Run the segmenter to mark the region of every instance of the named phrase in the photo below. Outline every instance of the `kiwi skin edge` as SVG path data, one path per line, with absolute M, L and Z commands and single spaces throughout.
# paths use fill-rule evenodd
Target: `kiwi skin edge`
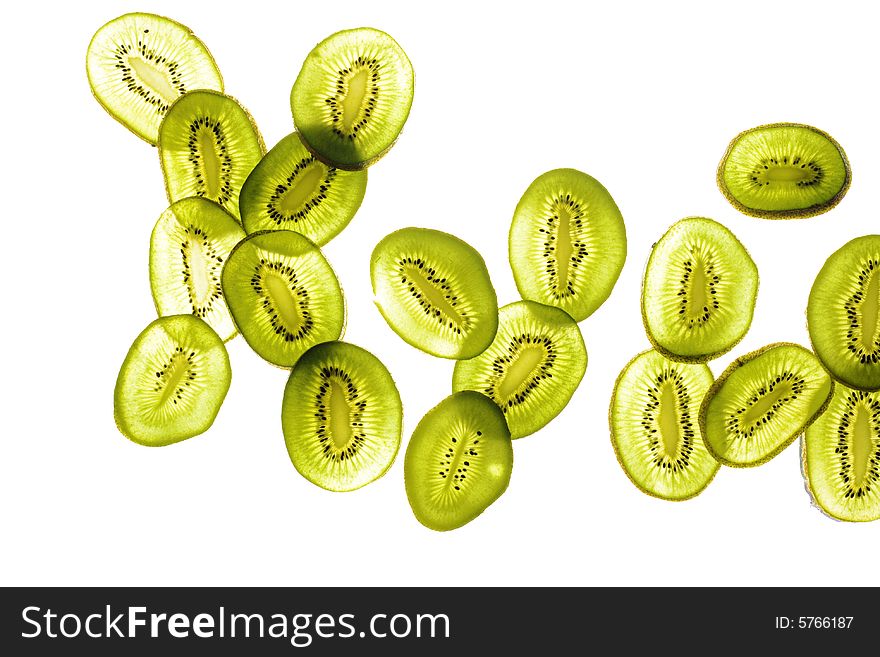
M 766 219 L 796 219 L 812 217 L 827 212 L 836 206 L 847 192 L 851 184 L 851 167 L 845 152 L 838 142 L 827 133 L 813 126 L 799 123 L 784 122 L 757 126 L 741 132 L 733 138 L 727 148 L 718 166 L 716 176 L 716 182 L 719 189 L 728 201 L 732 205 L 740 212 L 746 215 Z M 758 130 L 774 127 L 792 127 L 809 129 L 827 139 L 838 151 L 844 164 L 845 172 L 844 184 L 834 197 L 822 204 L 799 209 L 774 211 L 760 210 L 746 206 L 732 196 L 723 181 L 723 170 L 732 149 L 742 136 Z
M 785 441 L 767 455 L 755 461 L 747 463 L 740 463 L 732 462 L 718 455 L 708 440 L 704 440 L 704 444 L 711 455 L 720 463 L 729 467 L 742 468 L 759 466 L 771 460 L 791 444 L 817 419 L 827 410 L 834 393 L 835 381 L 831 377 L 829 392 L 826 399 L 815 413 Z M 706 419 L 709 401 L 732 373 L 742 365 L 749 362 L 772 348 L 783 346 L 794 346 L 803 348 L 803 346 L 795 343 L 787 342 L 776 342 L 744 355 L 733 361 L 715 381 L 706 394 L 700 408 L 699 421 L 701 436 L 706 436 Z
M 302 143 L 308 152 L 319 161 L 327 166 L 335 168 L 344 171 L 361 171 L 367 169 L 384 157 L 399 140 L 399 136 L 385 149 L 370 159 L 354 164 L 339 163 L 323 155 L 313 148 L 307 141 L 304 135 L 297 129 L 296 131 L 299 136 Z

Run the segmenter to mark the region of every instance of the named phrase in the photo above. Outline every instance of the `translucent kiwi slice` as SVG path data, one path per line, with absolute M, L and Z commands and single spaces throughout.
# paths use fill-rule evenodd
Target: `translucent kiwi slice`
M 757 127 L 742 132 L 732 140 L 718 167 L 717 180 L 720 189 L 731 204 L 744 214 L 771 219 L 783 219 L 809 217 L 828 211 L 842 199 L 850 186 L 851 172 L 848 160 L 841 146 L 827 133 L 807 125 L 791 123 L 779 123 Z
M 450 395 L 425 415 L 415 429 L 406 450 L 404 470 L 405 486 L 409 502 L 416 517 L 426 527 L 439 531 L 447 531 L 463 526 L 478 516 L 502 494 L 508 486 L 513 464 L 513 453 L 510 434 L 502 412 L 491 400 L 476 392 L 466 391 Z
M 291 90 L 290 100 L 294 123 L 308 148 L 321 160 L 340 169 L 354 170 L 366 168 L 387 152 L 395 142 L 408 117 L 413 97 L 414 77 L 412 66 L 404 51 L 393 38 L 380 30 L 364 27 L 335 33 L 317 45 L 308 55 Z
M 316 245 L 297 232 L 283 230 L 254 233 L 243 240 L 232 250 L 224 266 L 221 277 L 222 291 L 237 328 L 256 353 L 266 360 L 281 367 L 291 368 L 301 355 L 315 344 L 338 339 L 344 329 L 345 311 L 343 294 L 332 268 Z
M 457 362 L 453 374 L 453 391 L 476 390 L 491 398 L 502 410 L 514 439 L 534 433 L 559 414 L 567 404 L 583 377 L 587 364 L 587 353 L 578 325 L 567 313 L 557 308 L 529 301 L 520 301 L 502 307 L 499 312 L 499 326 L 494 340 L 486 350 L 474 358 Z
M 351 220 L 360 206 L 366 190 L 367 171 L 349 172 L 324 164 L 307 150 L 295 132 L 283 139 L 262 158 L 245 181 L 239 199 L 242 223 L 248 233 L 264 230 L 288 229 L 301 233 L 320 246 L 326 243 L 341 231 Z
M 136 134 L 151 144 L 156 145 L 161 119 L 177 98 L 192 89 L 223 90 L 222 78 L 213 58 L 206 47 L 187 27 L 167 18 L 147 13 L 129 13 L 113 19 L 98 30 L 89 44 L 86 60 L 87 75 L 93 94 L 108 113 Z
M 214 201 L 239 218 L 239 193 L 244 182 L 265 151 L 262 139 L 250 115 L 237 101 L 221 93 L 201 90 L 188 92 L 172 105 L 160 127 L 158 145 L 169 201 L 174 202 L 183 198 L 198 196 Z
M 669 360 L 655 350 L 642 353 L 629 362 L 618 377 L 611 400 L 610 415 L 611 439 L 617 458 L 630 480 L 643 492 L 667 500 L 685 500 L 696 496 L 711 482 L 720 466 L 707 450 L 700 434 L 698 424 L 699 411 L 703 398 L 713 382 L 713 376 L 707 365 L 682 363 Z
M 756 301 L 759 278 L 757 268 L 746 249 L 728 229 L 713 220 L 699 217 L 690 217 L 675 223 L 654 246 L 645 270 L 641 300 L 644 325 L 649 338 L 656 349 L 672 360 L 699 362 L 710 360 L 728 351 L 744 337 L 750 326 Z
M 562 308 L 578 322 L 588 317 L 608 298 L 621 272 L 626 256 L 626 231 L 620 211 L 608 191 L 594 178 L 574 169 L 557 169 L 542 174 L 528 188 L 517 205 L 509 233 L 509 259 L 518 290 L 523 298 Z
M 817 275 L 810 292 L 807 309 L 807 323 L 812 344 L 818 357 L 835 378 L 852 388 L 867 390 L 880 390 L 880 235 L 866 235 L 852 240 L 836 251 L 829 257 Z
M 231 367 L 223 342 L 213 329 L 202 320 L 192 315 L 164 316 L 152 322 L 135 340 L 120 369 L 114 393 L 114 416 L 120 432 L 134 442 L 148 446 L 162 446 L 181 441 L 204 432 L 211 426 L 227 393 L 231 380 Z
M 437 230 L 418 228 L 404 228 L 388 235 L 377 244 L 371 256 L 371 279 L 377 307 L 392 329 L 409 344 L 435 356 L 459 359 L 472 357 L 483 351 L 492 341 L 498 325 L 497 297 L 484 261 L 475 249 L 455 236 Z
M 192 197 L 174 203 L 160 215 L 151 235 L 149 267 L 151 288 L 157 310 L 160 316 L 189 313 L 204 319 L 225 342 L 235 336 L 236 330 L 222 294 L 220 277 L 225 260 L 235 245 L 245 237 L 245 233 L 235 218 L 214 202 L 198 197 Z
M 722 464 L 737 467 L 757 466 L 770 460 L 786 447 L 825 411 L 835 385 L 814 354 L 799 345 L 787 343 L 775 343 L 741 357 L 734 361 L 715 382 L 707 393 L 700 410 L 700 429 L 709 452 Z

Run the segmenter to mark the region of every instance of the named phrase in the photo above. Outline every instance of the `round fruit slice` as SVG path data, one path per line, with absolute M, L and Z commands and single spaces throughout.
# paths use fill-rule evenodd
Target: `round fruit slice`
M 231 380 L 231 368 L 225 347 L 219 336 L 202 320 L 192 315 L 178 315 L 159 318 L 150 324 L 135 340 L 120 369 L 114 393 L 114 416 L 120 432 L 134 442 L 148 446 L 162 446 L 181 441 L 204 432 L 211 426 L 227 393 Z
M 567 404 L 583 377 L 587 364 L 587 353 L 578 325 L 568 314 L 557 308 L 529 301 L 519 301 L 500 308 L 498 331 L 492 344 L 477 357 L 456 363 L 453 376 L 453 391 L 476 390 L 491 398 L 502 410 L 514 439 L 534 433 L 559 414 Z
M 491 343 L 498 325 L 497 297 L 483 258 L 467 243 L 450 234 L 435 230 L 418 228 L 403 228 L 383 238 L 374 249 L 371 259 L 371 279 L 377 307 L 392 329 L 409 344 L 437 357 L 460 359 L 472 357 L 480 353 Z
M 376 161 L 391 148 L 406 122 L 413 99 L 414 79 L 412 65 L 404 52 L 394 39 L 384 32 L 371 28 L 358 28 L 335 33 L 317 45 L 308 55 L 291 91 L 290 101 L 295 127 L 308 147 L 321 160 L 337 168 L 351 170 L 363 169 Z
M 680 361 L 703 362 L 715 358 L 728 351 L 744 337 L 751 324 L 758 288 L 758 270 L 746 249 L 728 229 L 709 218 L 690 217 L 675 223 L 654 246 L 645 271 L 641 298 L 643 321 L 649 338 L 655 348 L 669 358 Z
M 313 156 L 303 145 L 298 135 L 294 133 L 284 138 L 261 159 L 243 185 L 239 201 L 243 227 L 250 233 L 265 230 L 289 229 L 301 233 L 320 246 L 326 243 L 341 231 L 351 220 L 360 206 L 366 190 L 367 171 L 352 172 L 340 170 L 325 164 Z
M 156 145 L 161 119 L 177 98 L 192 89 L 206 89 L 223 90 L 222 77 L 208 49 L 187 27 L 167 18 L 147 13 L 129 13 L 110 21 L 97 31 L 89 44 L 86 60 L 87 74 L 92 91 L 99 103 L 115 118 L 133 132 L 151 144 Z
M 610 415 L 611 440 L 618 460 L 633 484 L 647 494 L 668 500 L 685 500 L 696 496 L 712 481 L 720 465 L 707 451 L 698 428 L 699 406 L 713 382 L 713 376 L 707 365 L 674 362 L 655 351 L 645 351 L 629 362 L 618 377 L 611 400 Z
M 452 394 L 427 413 L 418 424 L 408 444 L 405 457 L 404 476 L 408 500 L 417 519 L 428 528 L 440 531 L 456 529 L 476 518 L 504 492 L 508 486 L 513 464 L 513 453 L 510 435 L 503 414 L 493 402 L 479 393 L 467 391 Z
M 391 465 L 399 449 L 402 427 L 402 406 L 398 391 L 388 370 L 373 354 L 357 346 L 341 342 L 326 342 L 313 347 L 298 360 L 292 371 L 285 388 L 282 407 L 282 425 L 289 456 L 297 471 L 314 484 L 332 491 L 352 491 L 380 478 Z
M 530 185 L 517 205 L 509 233 L 509 258 L 518 290 L 523 298 L 558 307 L 566 311 L 577 321 L 581 321 L 593 313 L 610 295 L 625 262 L 627 241 L 623 219 L 617 206 L 608 191 L 593 177 L 573 169 L 557 169 L 541 175 Z
M 776 343 L 745 355 L 733 362 L 715 382 L 707 393 L 700 410 L 700 430 L 709 452 L 722 464 L 737 467 L 757 466 L 770 460 L 786 447 L 825 411 L 833 392 L 834 384 L 813 353 L 796 344 Z
M 258 355 L 277 366 L 289 368 L 314 344 L 339 339 L 344 326 L 345 310 L 342 291 L 331 267 L 316 245 L 300 234 L 290 231 L 264 231 L 248 236 L 233 249 L 222 271 L 221 282 L 223 293 L 238 330 Z

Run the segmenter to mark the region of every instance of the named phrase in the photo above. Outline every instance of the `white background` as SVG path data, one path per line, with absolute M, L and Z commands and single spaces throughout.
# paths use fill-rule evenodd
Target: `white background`
M 651 245 L 673 221 L 688 215 L 706 215 L 727 224 L 751 251 L 762 276 L 752 330 L 734 352 L 710 364 L 717 375 L 737 355 L 780 339 L 808 344 L 804 313 L 809 287 L 825 258 L 848 239 L 877 230 L 880 130 L 877 107 L 878 18 L 868 9 L 847 9 L 827 2 L 647 3 L 501 3 L 279 2 L 151 2 L 19 3 L 6 8 L 3 21 L 3 168 L 2 453 L 0 457 L 0 580 L 3 584 L 208 585 L 678 585 L 880 584 L 875 562 L 880 526 L 836 523 L 812 508 L 802 482 L 796 445 L 759 469 L 722 470 L 702 496 L 682 504 L 659 501 L 637 491 L 619 469 L 608 437 L 607 410 L 614 379 L 627 360 L 648 346 L 639 315 L 640 276 Z M 368 24 L 390 32 L 410 55 L 417 76 L 413 111 L 398 144 L 370 170 L 366 201 L 350 226 L 325 248 L 348 298 L 348 339 L 377 353 L 394 375 L 404 400 L 404 444 L 420 417 L 450 392 L 452 364 L 410 348 L 389 329 L 372 303 L 367 263 L 374 244 L 391 230 L 410 225 L 440 228 L 467 240 L 484 255 L 502 304 L 519 298 L 507 263 L 506 234 L 515 204 L 533 178 L 554 167 L 576 167 L 603 181 L 620 206 L 630 239 L 627 263 L 609 302 L 581 324 L 590 357 L 586 377 L 566 410 L 545 429 L 515 443 L 515 466 L 508 492 L 472 524 L 444 535 L 423 528 L 410 513 L 403 487 L 402 452 L 386 476 L 356 493 L 326 493 L 300 477 L 289 463 L 280 427 L 280 403 L 287 372 L 266 364 L 239 337 L 228 345 L 234 373 L 229 394 L 211 431 L 172 447 L 149 449 L 128 442 L 114 427 L 111 398 L 118 369 L 132 340 L 155 315 L 148 284 L 148 235 L 166 203 L 157 152 L 108 116 L 90 94 L 83 61 L 90 37 L 106 20 L 135 9 L 167 15 L 187 24 L 206 42 L 223 72 L 226 88 L 252 112 L 269 147 L 292 130 L 288 94 L 304 57 L 319 40 L 340 29 Z M 728 205 L 715 186 L 715 168 L 729 140 L 742 129 L 778 120 L 810 123 L 831 133 L 847 150 L 853 169 L 853 187 L 839 206 L 823 217 L 776 223 L 742 216 Z

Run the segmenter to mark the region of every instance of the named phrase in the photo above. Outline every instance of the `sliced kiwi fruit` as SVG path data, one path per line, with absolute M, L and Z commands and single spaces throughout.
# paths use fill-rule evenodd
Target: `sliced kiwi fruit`
M 114 417 L 120 432 L 134 442 L 148 446 L 164 446 L 201 434 L 211 426 L 227 393 L 231 380 L 231 368 L 223 341 L 207 323 L 192 315 L 174 315 L 159 318 L 148 325 L 133 343 L 120 369 L 114 392 Z
M 518 301 L 500 308 L 498 330 L 494 340 L 486 350 L 474 358 L 457 362 L 453 374 L 453 391 L 476 390 L 491 398 L 502 410 L 514 439 L 534 433 L 559 414 L 567 404 L 583 377 L 587 364 L 587 353 L 578 325 L 566 312 L 558 308 L 530 301 Z
M 851 172 L 849 162 L 841 146 L 828 134 L 811 126 L 794 123 L 776 123 L 745 130 L 732 140 L 719 165 L 717 173 L 718 186 L 730 203 L 744 214 L 771 219 L 784 219 L 810 217 L 826 212 L 837 204 L 847 192 L 851 181 Z
M 190 91 L 179 98 L 168 111 L 159 129 L 158 147 L 169 201 L 174 202 L 183 198 L 198 196 L 214 201 L 239 218 L 239 194 L 244 181 L 265 152 L 262 138 L 249 113 L 234 99 L 221 93 L 207 90 Z
M 157 142 L 160 123 L 171 105 L 182 95 L 192 89 L 211 89 L 223 92 L 222 77 L 208 49 L 187 27 L 167 18 L 147 13 L 130 13 L 115 18 L 100 28 L 93 37 L 87 50 L 86 67 L 90 86 L 95 97 L 108 113 L 137 135 L 154 146 Z
M 260 231 L 250 235 L 233 248 L 222 271 L 221 282 L 223 294 L 238 330 L 256 353 L 269 362 L 284 368 L 291 368 L 301 355 L 315 344 L 338 339 L 342 333 L 345 321 L 345 307 L 342 291 L 332 268 L 317 246 L 305 237 L 293 231 Z
M 851 240 L 829 257 L 819 272 L 810 291 L 807 309 L 807 322 L 811 341 L 818 357 L 834 377 L 849 387 L 871 391 L 880 389 L 880 235 L 866 235 Z
M 415 517 L 426 527 L 439 531 L 448 531 L 463 526 L 478 516 L 502 494 L 508 486 L 513 464 L 513 453 L 510 433 L 501 410 L 490 399 L 476 392 L 464 391 L 449 396 L 425 415 L 415 429 L 406 449 L 404 471 L 406 493 Z
M 198 197 L 192 197 L 174 203 L 160 215 L 151 235 L 149 266 L 152 295 L 160 316 L 190 313 L 204 319 L 225 342 L 235 336 L 236 330 L 223 297 L 220 278 L 225 260 L 235 245 L 247 235 L 235 218 L 214 202 Z
M 404 228 L 389 234 L 378 243 L 371 256 L 371 278 L 376 305 L 392 329 L 409 344 L 438 357 L 460 359 L 473 357 L 483 351 L 492 341 L 498 325 L 497 297 L 484 261 L 475 249 L 455 236 L 436 230 L 420 228 Z
M 518 290 L 523 298 L 558 307 L 566 311 L 577 321 L 581 321 L 593 313 L 610 295 L 625 262 L 627 241 L 624 223 L 620 211 L 609 193 L 595 178 L 574 169 L 557 169 L 542 174 L 529 186 L 516 207 L 509 234 L 509 259 Z
M 834 389 L 832 380 L 814 354 L 800 345 L 788 343 L 775 343 L 740 357 L 728 367 L 707 392 L 700 410 L 700 429 L 707 449 L 721 464 L 736 467 L 751 467 L 767 462 L 783 450 L 825 411 Z
M 689 499 L 699 494 L 713 479 L 720 465 L 707 451 L 699 431 L 698 421 L 700 404 L 713 382 L 713 375 L 706 364 L 681 363 L 669 360 L 657 351 L 649 350 L 638 355 L 626 365 L 617 379 L 612 396 L 609 415 L 612 444 L 619 462 L 632 483 L 645 493 L 663 499 L 676 501 Z
M 758 269 L 746 249 L 726 227 L 708 218 L 690 217 L 676 222 L 653 247 L 644 275 L 641 302 L 643 320 L 648 337 L 656 349 L 672 360 L 690 362 L 705 362 L 727 352 L 743 338 L 751 324 L 758 291 Z
M 307 56 L 291 90 L 290 101 L 295 126 L 307 147 L 321 160 L 340 169 L 357 170 L 369 166 L 385 154 L 397 139 L 408 117 L 413 98 L 414 78 L 412 66 L 404 51 L 390 35 L 373 28 L 364 27 L 337 32 L 318 44 Z
M 264 230 L 288 229 L 301 233 L 320 246 L 326 243 L 341 231 L 351 220 L 360 206 L 366 190 L 367 171 L 344 171 L 327 165 L 319 160 L 306 149 L 297 133 L 292 133 L 283 139 L 262 158 L 244 182 L 239 199 L 242 223 L 248 233 Z

